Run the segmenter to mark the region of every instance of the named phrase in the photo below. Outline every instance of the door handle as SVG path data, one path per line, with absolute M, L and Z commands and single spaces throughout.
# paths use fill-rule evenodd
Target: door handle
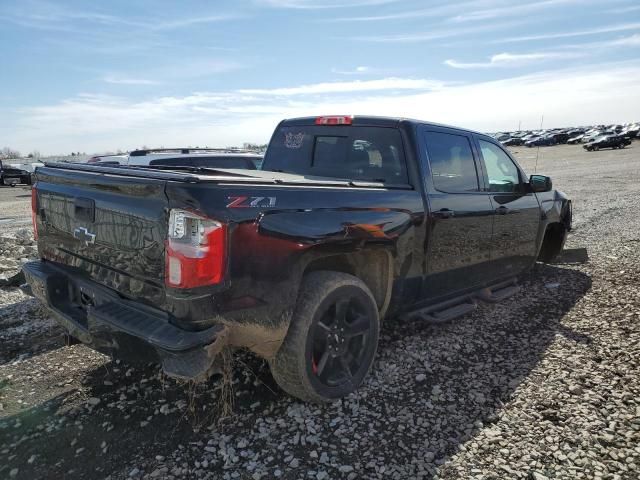
M 496 213 L 502 215 L 511 214 L 515 214 L 520 213 L 521 209 L 511 209 L 505 206 L 501 206 L 496 209 L 495 210 Z
M 454 217 L 455 213 L 454 211 L 446 208 L 443 208 L 438 211 L 433 212 L 433 215 L 439 218 L 443 219 L 447 219 L 453 217 Z

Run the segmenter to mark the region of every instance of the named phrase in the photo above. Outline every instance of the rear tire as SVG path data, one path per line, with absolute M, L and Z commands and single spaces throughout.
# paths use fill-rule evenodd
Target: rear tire
M 348 395 L 359 387 L 373 364 L 379 337 L 379 314 L 375 299 L 366 285 L 357 277 L 342 272 L 318 271 L 308 274 L 304 277 L 296 306 L 285 340 L 270 365 L 272 375 L 280 387 L 289 394 L 302 400 L 318 403 L 326 403 Z

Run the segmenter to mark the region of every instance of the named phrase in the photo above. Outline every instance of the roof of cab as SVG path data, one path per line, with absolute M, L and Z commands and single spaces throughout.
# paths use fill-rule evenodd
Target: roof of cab
M 487 134 L 469 129 L 433 122 L 401 117 L 367 116 L 353 115 L 351 126 L 372 126 L 392 128 L 397 127 L 402 123 L 415 124 L 439 127 L 457 130 L 482 136 L 490 139 L 495 140 Z M 315 126 L 315 120 L 321 116 L 310 116 L 308 117 L 301 117 L 282 120 L 279 126 Z M 349 125 L 345 125 L 347 128 Z

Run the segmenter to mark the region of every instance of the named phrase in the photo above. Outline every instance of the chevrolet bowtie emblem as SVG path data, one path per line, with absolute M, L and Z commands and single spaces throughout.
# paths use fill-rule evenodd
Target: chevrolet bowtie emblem
M 84 227 L 78 227 L 74 229 L 73 234 L 74 238 L 83 242 L 87 246 L 95 243 L 95 239 L 96 235 L 90 232 Z

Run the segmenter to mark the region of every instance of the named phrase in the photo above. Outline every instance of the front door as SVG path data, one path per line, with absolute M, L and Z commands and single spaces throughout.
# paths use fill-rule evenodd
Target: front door
M 490 259 L 493 207 L 488 195 L 483 189 L 479 174 L 480 168 L 474 153 L 472 136 L 457 130 L 435 127 L 425 127 L 423 134 L 427 172 L 425 183 L 430 213 L 427 225 L 428 231 L 426 276 L 423 285 L 423 296 L 427 301 L 457 293 L 480 285 L 487 280 L 487 266 Z
M 517 275 L 533 264 L 537 255 L 537 240 L 541 219 L 541 211 L 537 196 L 526 188 L 525 175 L 510 156 L 498 144 L 477 137 L 481 159 L 485 185 L 495 212 L 491 248 L 492 279 L 496 279 Z

